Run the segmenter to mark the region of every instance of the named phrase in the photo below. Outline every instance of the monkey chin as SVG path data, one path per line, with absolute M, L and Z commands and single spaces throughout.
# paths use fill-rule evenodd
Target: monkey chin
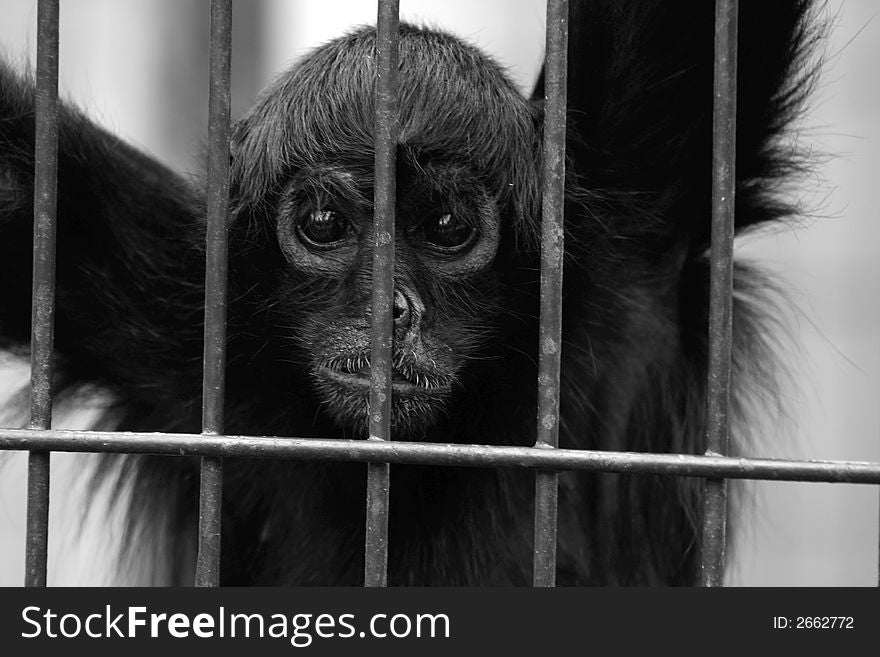
M 428 431 L 445 412 L 447 402 L 452 390 L 452 384 L 438 381 L 435 377 L 404 377 L 395 370 L 392 383 L 391 420 L 392 437 L 398 440 L 423 439 Z M 369 371 L 351 373 L 320 366 L 313 371 L 313 379 L 317 393 L 322 402 L 323 413 L 343 429 L 345 434 L 353 433 L 361 438 L 369 435 L 370 402 L 370 382 Z

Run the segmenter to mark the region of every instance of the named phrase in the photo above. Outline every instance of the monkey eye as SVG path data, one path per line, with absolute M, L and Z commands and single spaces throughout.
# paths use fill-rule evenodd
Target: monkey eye
M 308 245 L 322 247 L 327 246 L 339 241 L 345 236 L 347 229 L 347 222 L 336 212 L 324 209 L 314 211 L 299 224 L 296 229 L 300 239 Z
M 421 222 L 420 229 L 424 240 L 431 245 L 445 251 L 460 251 L 470 244 L 475 235 L 475 231 L 469 224 L 450 213 L 443 213 Z

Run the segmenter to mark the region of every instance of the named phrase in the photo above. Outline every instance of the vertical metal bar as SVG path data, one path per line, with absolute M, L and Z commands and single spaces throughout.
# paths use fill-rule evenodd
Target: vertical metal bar
M 707 455 L 724 455 L 728 452 L 731 366 L 733 251 L 735 200 L 737 28 L 738 0 L 716 0 L 715 25 L 712 222 L 711 242 L 708 381 L 707 404 Z M 726 533 L 727 499 L 727 482 L 723 479 L 707 479 L 705 487 L 702 562 L 702 582 L 704 586 L 723 586 Z
M 564 240 L 564 202 L 568 20 L 568 0 L 548 0 L 545 75 L 541 262 L 537 439 L 536 447 L 558 448 L 562 315 L 562 291 Z M 558 474 L 554 472 L 536 471 L 533 585 L 545 587 L 555 586 L 557 521 Z
M 51 427 L 55 296 L 55 272 L 57 193 L 58 105 L 58 42 L 59 0 L 40 0 L 38 4 L 38 21 L 35 122 L 34 227 L 33 254 L 30 420 L 31 429 L 47 429 Z M 30 452 L 28 466 L 26 563 L 25 586 L 45 587 L 47 564 L 50 457 L 49 452 Z
M 202 425 L 204 434 L 217 435 L 224 433 L 227 279 L 228 203 L 231 38 L 231 0 L 212 0 L 210 14 L 209 148 L 208 154 L 205 317 L 204 336 Z M 199 520 L 199 543 L 195 585 L 200 586 L 219 586 L 223 467 L 222 458 L 203 457 L 201 462 Z
M 396 175 L 396 150 L 398 130 L 398 103 L 397 90 L 399 35 L 399 0 L 380 0 L 378 6 L 376 49 L 375 144 L 374 239 L 372 286 L 371 366 L 369 440 L 390 440 L 391 404 L 392 318 L 394 291 L 394 254 Z M 390 467 L 389 463 L 368 463 L 365 556 L 365 586 L 385 586 L 387 582 L 387 556 Z

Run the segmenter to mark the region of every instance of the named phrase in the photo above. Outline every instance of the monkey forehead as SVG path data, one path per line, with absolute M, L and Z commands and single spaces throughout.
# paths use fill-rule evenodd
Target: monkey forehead
M 403 24 L 400 35 L 398 88 L 399 92 L 400 140 L 405 142 L 414 139 L 443 142 L 468 136 L 489 138 L 487 131 L 507 130 L 526 133 L 533 129 L 529 106 L 497 64 L 479 50 L 448 34 Z M 304 128 L 308 131 L 330 129 L 334 137 L 355 135 L 373 139 L 376 68 L 376 34 L 374 28 L 366 28 L 331 42 L 316 50 L 288 72 L 290 87 L 287 91 L 298 91 L 302 100 L 289 109 L 294 128 Z M 486 141 L 471 139 L 472 144 Z
M 538 133 L 529 102 L 522 97 L 497 64 L 474 47 L 449 34 L 403 24 L 400 33 L 399 80 L 399 142 L 430 157 L 431 153 L 453 155 L 460 161 L 467 161 L 476 173 L 522 177 L 513 172 L 531 167 Z M 246 184 L 270 188 L 291 170 L 334 157 L 372 161 L 374 137 L 376 34 L 374 28 L 365 28 L 325 44 L 303 58 L 274 82 L 257 103 L 235 126 L 233 137 L 233 175 Z

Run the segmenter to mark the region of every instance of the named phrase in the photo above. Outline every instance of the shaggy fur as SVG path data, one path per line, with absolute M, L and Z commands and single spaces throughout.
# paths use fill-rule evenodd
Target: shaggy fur
M 699 454 L 704 451 L 712 110 L 712 3 L 704 0 L 584 0 L 572 2 L 562 384 L 560 442 L 562 447 Z M 541 102 L 521 97 L 492 60 L 448 34 L 406 26 L 401 28 L 397 281 L 417 319 L 396 336 L 396 372 L 417 389 L 394 402 L 394 438 L 404 440 L 525 445 L 535 442 Z M 368 226 L 372 200 L 374 29 L 363 29 L 319 47 L 279 78 L 234 128 L 226 428 L 230 434 L 364 437 L 365 407 L 359 392 L 335 385 L 327 370 L 349 378 L 368 367 Z M 57 347 L 60 390 L 86 381 L 111 391 L 119 430 L 199 432 L 204 278 L 204 209 L 198 189 L 65 107 L 60 127 Z M 363 579 L 364 465 L 228 460 L 224 488 L 222 583 L 229 585 L 359 584 Z M 533 475 L 525 471 L 393 466 L 388 583 L 411 585 L 525 585 L 531 581 Z M 703 483 L 688 478 L 561 473 L 557 580 L 563 584 L 683 585 L 697 581 Z M 807 47 L 813 42 L 810 1 L 741 2 L 738 119 L 736 225 L 740 232 L 789 213 L 772 191 L 798 163 L 779 141 L 811 84 Z M 30 326 L 30 233 L 33 162 L 33 89 L 3 64 L 0 78 L 0 345 L 14 350 L 27 342 Z M 153 548 L 171 558 L 176 582 L 189 582 L 197 509 L 197 462 L 185 459 L 107 456 L 101 475 L 126 487 L 131 528 L 170 538 Z M 735 307 L 735 405 L 762 383 L 745 374 L 766 371 L 761 311 L 746 299 L 760 296 L 760 280 L 739 269 Z M 425 250 L 423 223 L 434 212 L 450 213 L 472 227 L 480 245 L 462 255 Z M 302 238 L 303 221 L 329 205 L 346 217 L 344 237 L 323 251 Z

